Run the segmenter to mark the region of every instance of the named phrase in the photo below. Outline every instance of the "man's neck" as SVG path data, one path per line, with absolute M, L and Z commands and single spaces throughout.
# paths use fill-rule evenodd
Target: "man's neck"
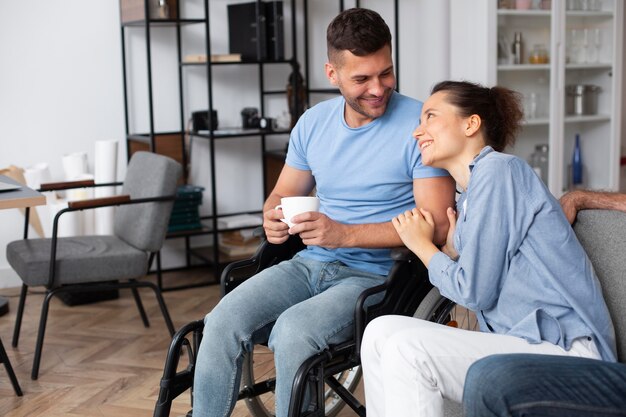
M 357 112 L 353 109 L 346 103 L 344 105 L 344 119 L 347 125 L 352 128 L 358 128 L 368 124 L 376 119 L 361 114 Z

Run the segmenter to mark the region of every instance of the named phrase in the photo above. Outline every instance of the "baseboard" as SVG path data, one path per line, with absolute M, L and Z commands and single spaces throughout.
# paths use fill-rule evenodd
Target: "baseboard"
M 21 287 L 22 281 L 14 270 L 10 268 L 0 268 L 0 289 L 3 288 Z

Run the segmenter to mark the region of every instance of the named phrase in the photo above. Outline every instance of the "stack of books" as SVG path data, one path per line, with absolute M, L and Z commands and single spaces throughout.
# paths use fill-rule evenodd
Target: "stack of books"
M 168 227 L 168 233 L 191 230 L 201 229 L 203 226 L 200 220 L 199 207 L 202 203 L 203 194 L 204 188 L 192 185 L 182 185 L 178 187 Z
M 261 238 L 253 235 L 253 230 L 249 229 L 242 229 L 242 230 L 223 232 L 219 234 L 219 249 L 224 254 L 233 257 L 248 257 L 253 255 L 261 242 Z

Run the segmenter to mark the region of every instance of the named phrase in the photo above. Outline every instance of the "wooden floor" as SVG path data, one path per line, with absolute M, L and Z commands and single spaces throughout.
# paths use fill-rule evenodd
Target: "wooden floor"
M 24 393 L 23 397 L 16 397 L 4 368 L 0 366 L 0 416 L 12 417 L 103 416 L 147 417 L 152 416 L 166 353 L 170 338 L 154 296 L 148 289 L 140 291 L 151 324 L 150 328 L 144 328 L 129 290 L 121 291 L 119 299 L 80 306 L 68 307 L 55 297 L 51 303 L 39 377 L 37 381 L 30 380 L 35 341 L 43 297 L 42 291 L 31 291 L 27 299 L 19 346 L 15 349 L 11 345 L 11 341 L 19 293 L 17 289 L 0 289 L 0 294 L 10 298 L 10 313 L 0 317 L 0 335 Z M 190 321 L 201 318 L 219 301 L 219 286 L 213 285 L 191 289 L 165 292 L 164 296 L 176 329 Z M 164 276 L 164 286 L 195 282 L 207 282 L 207 271 L 195 270 L 184 273 L 169 273 Z M 190 409 L 189 395 L 185 392 L 174 404 L 171 416 L 182 416 Z M 235 408 L 234 417 L 250 415 L 241 401 Z M 346 407 L 339 416 L 345 417 L 357 415 Z

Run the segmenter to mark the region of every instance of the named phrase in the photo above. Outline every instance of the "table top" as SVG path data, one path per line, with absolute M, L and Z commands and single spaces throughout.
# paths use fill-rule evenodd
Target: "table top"
M 20 184 L 14 180 L 4 175 L 0 175 L 0 183 L 13 184 L 20 187 L 18 189 L 12 190 L 0 191 L 0 209 L 19 208 L 31 207 L 46 204 L 46 197 L 42 194 L 24 185 Z

